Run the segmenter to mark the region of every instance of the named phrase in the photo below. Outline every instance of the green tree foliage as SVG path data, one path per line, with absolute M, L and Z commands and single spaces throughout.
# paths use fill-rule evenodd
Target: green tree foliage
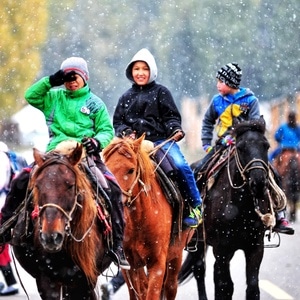
M 236 0 L 221 1 L 201 0 L 179 1 L 163 0 L 148 1 L 134 0 L 115 0 L 91 1 L 78 0 L 69 5 L 61 4 L 52 6 L 48 41 L 44 53 L 44 73 L 49 74 L 57 69 L 64 58 L 73 55 L 80 55 L 88 60 L 91 76 L 90 87 L 106 101 L 112 113 L 119 96 L 130 85 L 123 73 L 126 65 L 134 53 L 142 47 L 148 47 L 156 57 L 159 71 L 158 81 L 167 85 L 173 93 L 178 104 L 183 95 L 195 97 L 205 94 L 211 95 L 216 92 L 215 83 L 215 75 L 220 66 L 232 61 L 238 62 L 243 69 L 242 85 L 250 87 L 263 100 L 268 100 L 298 88 L 299 52 L 299 13 L 300 1 L 292 0 L 286 5 L 278 1 L 268 2 L 257 0 L 244 1 Z
M 65 58 L 75 55 L 84 57 L 88 62 L 90 74 L 90 85 L 93 91 L 105 101 L 112 113 L 119 97 L 130 85 L 124 74 L 125 67 L 134 53 L 143 47 L 149 48 L 156 57 L 159 72 L 157 80 L 170 88 L 178 105 L 184 95 L 195 97 L 206 95 L 211 96 L 216 93 L 215 82 L 215 75 L 220 66 L 232 61 L 238 62 L 243 70 L 242 85 L 250 87 L 262 101 L 295 91 L 299 86 L 299 16 L 300 4 L 299 0 L 290 0 L 287 4 L 283 1 L 239 0 L 216 1 L 206 0 L 199 1 L 157 0 L 152 1 L 140 0 L 66 0 L 62 2 L 53 0 L 49 0 L 49 26 L 45 29 L 46 11 L 38 13 L 36 9 L 32 9 L 34 0 L 17 3 L 5 0 L 6 4 L 0 8 L 1 16 L 18 16 L 17 20 L 24 18 L 21 28 L 17 27 L 19 35 L 16 42 L 7 46 L 6 53 L 13 49 L 15 64 L 20 64 L 3 70 L 4 66 L 0 65 L 1 77 L 6 76 L 5 82 L 10 78 L 13 82 L 5 85 L 7 96 L 1 99 L 15 99 L 22 96 L 25 88 L 37 78 L 54 73 Z M 1 32 L 14 32 L 14 27 L 4 28 L 6 22 L 1 22 Z M 47 7 L 36 0 L 36 7 L 43 9 Z M 42 56 L 42 69 L 37 61 L 40 52 Z M 23 66 L 27 73 L 20 78 Z M 43 44 L 41 43 L 47 34 L 47 41 Z M 1 57 L 5 56 L 1 48 Z
M 0 30 L 1 34 L 0 53 L 0 76 L 1 80 L 0 89 L 0 124 L 23 106 L 25 102 L 23 99 L 24 91 L 36 76 L 41 67 L 40 54 L 41 46 L 46 37 L 47 13 L 46 1 L 36 0 L 26 0 L 20 1 L 6 0 L 2 0 L 0 8 Z

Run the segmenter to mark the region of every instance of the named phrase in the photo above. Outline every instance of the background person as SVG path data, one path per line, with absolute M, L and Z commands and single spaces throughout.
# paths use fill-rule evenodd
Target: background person
M 287 122 L 283 124 L 281 124 L 274 134 L 274 138 L 278 144 L 278 146 L 270 155 L 269 160 L 272 162 L 281 154 L 283 150 L 287 149 L 299 151 L 300 150 L 299 145 L 300 147 L 300 125 L 298 125 L 297 120 L 297 115 L 294 111 L 290 111 L 287 118 Z

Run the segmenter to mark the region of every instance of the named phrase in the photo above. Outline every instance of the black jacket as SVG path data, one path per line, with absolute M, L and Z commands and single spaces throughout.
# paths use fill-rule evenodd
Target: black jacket
M 127 129 L 135 130 L 139 138 L 145 131 L 146 135 L 146 139 L 153 142 L 170 137 L 174 132 L 181 129 L 181 117 L 170 91 L 164 86 L 153 81 L 145 86 L 139 86 L 135 84 L 127 91 L 120 98 L 113 117 L 113 123 L 116 135 L 119 136 Z

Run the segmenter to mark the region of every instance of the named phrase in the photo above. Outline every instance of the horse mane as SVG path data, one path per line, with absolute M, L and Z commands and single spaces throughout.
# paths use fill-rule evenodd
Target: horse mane
M 236 138 L 237 137 L 241 135 L 245 132 L 250 130 L 251 131 L 255 131 L 265 134 L 266 129 L 266 125 L 264 120 L 262 116 L 258 119 L 254 119 L 247 121 L 242 122 L 237 124 L 234 126 L 233 134 Z
M 79 239 L 83 237 L 85 233 L 89 230 L 90 226 L 94 226 L 92 229 L 83 241 L 75 241 L 72 237 L 65 240 L 65 248 L 70 254 L 70 255 L 74 261 L 84 273 L 88 279 L 92 284 L 96 284 L 99 274 L 97 270 L 97 256 L 100 238 L 95 221 L 97 217 L 97 209 L 94 195 L 92 187 L 86 175 L 82 170 L 80 164 L 72 165 L 68 163 L 66 164 L 71 168 L 75 175 L 78 196 L 81 199 L 78 199 L 82 206 L 75 214 L 71 224 L 72 235 Z M 34 207 L 39 206 L 38 201 L 38 194 L 36 189 L 34 189 L 36 178 L 42 173 L 44 164 L 40 167 L 36 167 L 30 181 L 30 187 L 33 191 L 33 197 Z M 61 163 L 58 160 L 63 160 L 68 162 L 68 154 L 62 151 L 62 154 L 59 150 L 55 150 L 45 155 L 45 163 L 49 160 L 54 159 L 53 164 Z
M 136 157 L 140 172 L 140 178 L 144 183 L 147 187 L 151 187 L 151 184 L 155 175 L 154 169 L 154 165 L 151 160 L 147 149 L 143 147 L 143 141 L 137 144 L 137 140 L 134 140 L 130 138 L 119 138 L 115 137 L 112 141 L 103 151 L 103 158 L 107 161 L 112 154 L 117 151 L 121 155 L 125 156 L 128 159 L 133 159 L 135 155 Z

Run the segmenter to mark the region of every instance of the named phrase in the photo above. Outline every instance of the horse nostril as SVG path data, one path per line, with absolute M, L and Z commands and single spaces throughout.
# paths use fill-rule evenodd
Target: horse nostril
M 249 186 L 252 193 L 254 195 L 258 196 L 262 196 L 264 194 L 267 184 L 266 178 L 261 178 L 261 180 L 253 180 L 251 177 L 249 180 Z
M 62 234 L 58 232 L 54 232 L 49 234 L 46 234 L 42 232 L 40 234 L 40 241 L 43 246 L 51 247 L 59 245 L 61 245 L 63 241 L 63 237 L 64 238 Z

